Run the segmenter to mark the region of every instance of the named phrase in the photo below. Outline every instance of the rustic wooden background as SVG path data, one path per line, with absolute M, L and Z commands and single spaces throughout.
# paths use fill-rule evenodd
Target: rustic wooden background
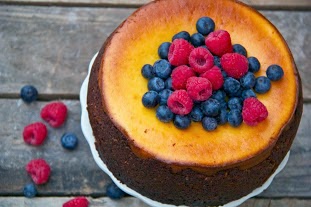
M 0 0 L 0 132 L 0 207 L 30 206 L 34 207 L 41 206 L 59 206 L 73 196 L 82 195 L 88 196 L 92 206 L 121 207 L 125 206 L 142 207 L 147 206 L 139 200 L 129 196 L 119 201 L 113 201 L 105 196 L 105 186 L 111 182 L 107 175 L 100 170 L 94 162 L 88 145 L 81 131 L 80 124 L 80 113 L 79 92 L 81 84 L 87 73 L 87 67 L 91 58 L 99 49 L 109 34 L 128 16 L 139 6 L 150 0 L 93 0 L 33 0 L 29 1 L 19 0 Z M 302 121 L 291 151 L 290 159 L 285 169 L 277 176 L 272 184 L 266 191 L 241 206 L 246 207 L 311 206 L 311 63 L 311 0 L 276 0 L 272 1 L 244 0 L 244 2 L 256 8 L 274 24 L 284 36 L 293 54 L 303 82 L 304 98 L 304 111 Z M 32 122 L 40 121 L 40 109 L 48 102 L 53 100 L 63 100 L 69 110 L 69 116 L 65 125 L 58 129 L 49 128 L 48 138 L 42 147 L 32 147 L 24 144 L 21 134 L 24 126 Z M 24 184 L 31 181 L 23 168 L 30 159 L 42 157 L 50 163 L 52 168 L 52 175 L 50 181 L 45 185 L 38 187 L 39 195 L 34 199 L 23 198 L 22 189 Z M 34 84 L 38 89 L 40 94 L 38 102 L 27 105 L 19 99 L 20 88 L 26 84 Z M 63 133 L 68 131 L 76 133 L 79 138 L 79 145 L 77 150 L 70 152 L 63 149 L 60 144 L 60 138 Z

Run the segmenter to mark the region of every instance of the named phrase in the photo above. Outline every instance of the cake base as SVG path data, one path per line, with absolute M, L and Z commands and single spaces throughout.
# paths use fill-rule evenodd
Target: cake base
M 113 181 L 117 186 L 125 192 L 141 200 L 151 206 L 158 207 L 173 207 L 176 205 L 165 204 L 158 202 L 144 196 L 130 188 L 126 185 L 120 182 L 109 170 L 105 164 L 100 157 L 95 145 L 95 138 L 93 134 L 92 127 L 91 127 L 88 113 L 87 108 L 87 95 L 89 78 L 91 69 L 97 55 L 96 53 L 90 62 L 88 69 L 88 74 L 81 87 L 80 94 L 80 101 L 82 110 L 81 121 L 81 125 L 82 131 L 84 135 L 90 146 L 91 151 L 94 159 L 97 164 Z M 222 206 L 225 207 L 234 207 L 239 205 L 246 201 L 246 200 L 259 194 L 268 188 L 274 178 L 285 166 L 289 158 L 290 151 L 288 152 L 276 170 L 267 180 L 262 186 L 257 188 L 247 195 L 237 200 L 228 203 Z

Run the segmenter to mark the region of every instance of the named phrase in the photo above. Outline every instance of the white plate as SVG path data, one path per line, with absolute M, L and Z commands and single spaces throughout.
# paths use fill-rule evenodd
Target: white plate
M 117 186 L 125 192 L 131 195 L 140 199 L 149 205 L 155 207 L 176 207 L 172 205 L 160 203 L 144 196 L 133 190 L 115 178 L 113 174 L 109 170 L 105 164 L 100 158 L 98 152 L 95 147 L 95 141 L 89 119 L 88 113 L 86 108 L 87 104 L 87 93 L 89 77 L 92 65 L 98 53 L 94 55 L 94 56 L 90 62 L 88 69 L 88 74 L 81 87 L 80 92 L 80 100 L 82 109 L 81 124 L 82 130 L 84 135 L 90 146 L 92 154 L 96 163 L 113 181 Z M 285 166 L 288 160 L 290 152 L 289 151 L 277 169 L 262 186 L 256 189 L 249 194 L 239 199 L 223 205 L 223 207 L 234 207 L 239 205 L 246 201 L 246 200 L 259 194 L 268 188 L 274 178 Z

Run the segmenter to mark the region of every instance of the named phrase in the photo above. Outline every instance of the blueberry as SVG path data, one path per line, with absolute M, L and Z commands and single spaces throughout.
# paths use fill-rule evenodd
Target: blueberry
M 242 109 L 242 103 L 240 99 L 236 97 L 232 97 L 234 98 L 230 98 L 228 102 L 228 108 L 231 110 L 236 109 L 241 111 Z
M 190 34 L 186 31 L 182 31 L 178 33 L 173 36 L 172 41 L 174 41 L 176 39 L 184 39 L 188 41 L 189 43 L 190 41 Z
M 246 89 L 248 90 L 243 90 L 242 95 L 241 96 L 243 100 L 250 97 L 257 97 L 253 90 L 251 89 Z
M 38 92 L 36 88 L 34 86 L 30 85 L 26 85 L 21 88 L 20 95 L 23 101 L 27 103 L 30 103 L 34 101 L 38 98 Z
M 165 42 L 161 44 L 158 49 L 158 54 L 160 58 L 164 59 L 168 59 L 168 56 L 169 48 L 171 44 L 170 42 Z
M 166 79 L 170 76 L 172 71 L 171 68 L 171 64 L 166 60 L 162 59 L 157 61 L 153 65 L 156 76 L 162 79 Z
M 214 63 L 217 67 L 222 68 L 221 65 L 220 58 L 218 56 L 214 56 Z
M 215 23 L 211 18 L 207 17 L 202 17 L 197 21 L 196 26 L 197 31 L 203 35 L 207 35 L 213 31 L 214 31 L 215 27 Z
M 168 98 L 172 93 L 172 91 L 168 89 L 165 89 L 160 92 L 159 93 L 160 100 L 159 104 L 161 105 L 165 105 L 167 104 L 167 100 Z
M 243 76 L 240 80 L 241 86 L 245 89 L 249 89 L 254 87 L 256 78 L 255 75 L 251 72 L 247 72 L 246 75 Z
M 255 73 L 259 71 L 260 67 L 260 63 L 256 57 L 249 57 L 248 60 L 249 67 L 249 71 Z
M 220 102 L 225 101 L 226 95 L 226 93 L 222 90 L 216 90 L 218 91 L 214 91 L 211 97 L 212 98 L 218 100 Z
M 36 186 L 32 183 L 28 183 L 30 184 L 26 184 L 23 189 L 24 196 L 28 198 L 32 198 L 36 196 L 37 195 L 37 191 Z
M 205 38 L 202 34 L 198 33 L 193 34 L 190 38 L 190 41 L 193 46 L 198 47 L 204 45 L 205 45 Z
M 225 100 L 223 101 L 221 101 L 220 104 L 220 109 L 226 109 L 227 111 L 228 106 L 227 105 L 227 101 Z
M 246 57 L 247 57 L 247 51 L 246 50 L 242 45 L 238 44 L 234 44 L 233 47 L 233 51 L 236 53 L 238 53 Z
M 167 80 L 166 78 L 165 85 L 165 89 L 173 90 L 172 84 L 172 80 L 170 76 Z
M 201 103 L 201 108 L 204 114 L 208 116 L 217 116 L 219 112 L 220 108 L 220 102 L 215 99 L 209 98 L 209 99 Z
M 173 112 L 167 107 L 169 106 L 163 105 L 162 105 L 158 107 L 156 111 L 156 117 L 161 121 L 167 123 L 173 120 L 174 116 Z
M 267 77 L 261 76 L 257 78 L 256 77 L 256 82 L 254 88 L 255 92 L 258 93 L 262 94 L 265 93 L 270 90 L 271 86 L 271 82 Z
M 236 109 L 232 110 L 228 113 L 228 122 L 231 126 L 236 127 L 240 126 L 243 120 L 242 118 L 241 111 Z
M 150 64 L 146 64 L 142 67 L 141 74 L 142 74 L 144 78 L 150 79 L 154 77 L 155 77 L 155 71 L 153 67 L 153 66 L 150 65 Z
M 142 100 L 143 105 L 147 108 L 152 108 L 154 107 L 159 103 L 160 99 L 160 98 L 157 92 L 155 91 L 149 91 L 147 92 L 143 95 Z
M 116 184 L 112 183 L 110 184 L 106 187 L 106 194 L 109 198 L 114 199 L 120 199 L 124 197 L 126 195 L 125 192 L 122 191 Z
M 217 127 L 217 120 L 215 118 L 211 117 L 204 117 L 202 120 L 202 125 L 204 129 L 208 131 L 212 131 L 216 129 Z
M 154 91 L 159 92 L 165 88 L 164 82 L 161 78 L 155 77 L 151 79 L 148 82 L 148 88 L 150 91 Z
M 239 91 L 241 87 L 240 82 L 237 80 L 231 77 L 227 77 L 229 78 L 226 78 L 224 82 L 224 86 L 223 86 L 225 91 L 229 96 L 233 96 L 238 93 L 239 93 Z
M 281 79 L 283 77 L 284 73 L 282 68 L 278 65 L 270 65 L 267 69 L 266 74 L 268 78 L 272 81 L 276 81 Z
M 222 75 L 225 80 L 228 76 L 228 74 L 223 70 L 221 70 Z
M 75 134 L 71 133 L 65 133 L 61 138 L 61 142 L 62 146 L 66 149 L 72 150 L 76 148 L 78 144 L 78 139 Z
M 177 128 L 181 129 L 185 129 L 189 127 L 191 123 L 191 120 L 189 116 L 176 115 L 174 120 L 174 124 Z
M 200 122 L 202 119 L 204 115 L 202 111 L 200 106 L 199 105 L 195 105 L 197 106 L 194 106 L 190 114 L 190 117 L 192 121 L 196 122 Z
M 223 125 L 223 124 L 227 123 L 228 118 L 228 114 L 227 109 L 223 108 L 222 107 L 219 114 L 216 118 L 217 122 L 219 125 Z

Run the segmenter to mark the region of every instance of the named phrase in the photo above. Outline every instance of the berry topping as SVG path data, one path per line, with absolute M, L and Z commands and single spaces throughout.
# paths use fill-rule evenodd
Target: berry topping
M 109 183 L 111 184 L 107 185 L 106 190 L 106 194 L 109 198 L 117 200 L 117 199 L 121 199 L 122 198 L 126 195 L 125 192 L 124 192 L 114 183 Z
M 185 115 L 190 113 L 193 107 L 193 101 L 185 90 L 176 90 L 170 95 L 167 101 L 167 104 L 170 110 L 174 113 L 180 115 Z
M 151 79 L 151 78 L 155 77 L 155 72 L 153 66 L 149 65 L 151 64 L 146 64 L 142 67 L 141 72 L 142 76 L 147 79 Z
M 198 48 L 193 49 L 189 57 L 189 64 L 192 69 L 196 72 L 199 73 L 203 73 L 205 72 L 214 66 L 214 58 L 212 54 L 206 49 L 202 47 L 198 47 Z
M 271 82 L 267 77 L 261 76 L 259 77 L 257 77 L 256 80 L 254 88 L 255 92 L 258 93 L 263 94 L 270 90 L 271 86 Z
M 23 101 L 27 103 L 30 103 L 34 101 L 38 98 L 38 92 L 36 88 L 34 86 L 30 85 L 26 85 L 21 88 L 20 95 Z
M 256 78 L 254 74 L 251 72 L 247 72 L 245 76 L 243 76 L 240 80 L 241 86 L 245 89 L 249 89 L 254 87 Z
M 230 34 L 226 31 L 222 30 L 219 30 L 212 32 L 206 37 L 205 42 L 205 43 L 207 47 L 213 54 L 218 56 L 220 57 L 225 54 L 228 53 L 232 53 L 233 51 L 233 47 L 232 47 Z
M 189 42 L 190 42 L 190 34 L 186 31 L 182 31 L 176 34 L 172 37 L 172 41 L 176 40 L 177 39 L 183 39 Z
M 172 121 L 174 117 L 174 115 L 172 111 L 165 105 L 162 105 L 158 107 L 156 111 L 156 117 L 161 121 L 166 123 Z
M 38 146 L 42 144 L 46 138 L 47 134 L 47 128 L 43 123 L 39 122 L 35 122 L 26 126 L 23 131 L 23 138 L 26 143 L 31 145 Z
M 190 38 L 190 41 L 193 46 L 197 47 L 205 45 L 205 38 L 202 34 L 198 33 L 193 34 Z
M 77 197 L 75 198 L 70 200 L 65 203 L 64 203 L 62 207 L 88 207 L 89 203 L 87 199 L 84 197 Z
M 204 117 L 202 120 L 202 125 L 204 129 L 208 131 L 212 131 L 216 129 L 217 127 L 217 120 L 215 118 L 211 117 Z
M 238 44 L 234 44 L 233 47 L 233 51 L 234 53 L 238 53 L 246 57 L 247 57 L 247 51 L 246 50 L 242 45 Z
M 211 99 L 206 100 L 206 101 L 201 103 L 201 108 L 204 114 L 208 116 L 217 116 L 219 114 L 220 106 L 220 102 L 215 99 L 209 98 Z
M 226 93 L 230 96 L 234 96 L 235 94 L 239 94 L 238 93 L 241 88 L 240 82 L 233 78 L 229 77 L 230 78 L 226 78 L 224 82 L 224 89 Z
M 260 67 L 260 63 L 256 57 L 249 57 L 248 59 L 249 67 L 249 71 L 255 73 L 259 71 Z
M 172 83 L 172 79 L 170 76 L 167 80 L 166 78 L 165 85 L 165 89 L 173 90 Z
M 76 135 L 72 133 L 65 133 L 61 138 L 61 143 L 64 148 L 70 150 L 72 150 L 76 148 L 78 144 L 78 139 Z
M 171 66 L 169 62 L 166 60 L 162 59 L 157 61 L 156 61 L 154 65 L 153 65 L 156 76 L 163 79 L 167 79 L 171 74 Z
M 220 69 L 216 65 L 209 70 L 202 74 L 201 73 L 201 77 L 208 79 L 211 82 L 213 90 L 217 90 L 221 88 L 223 86 L 224 80 L 223 76 Z
M 168 59 L 168 56 L 169 48 L 171 44 L 170 42 L 165 42 L 161 44 L 158 49 L 158 54 L 161 59 Z
M 188 58 L 191 52 L 194 48 L 187 40 L 181 39 L 177 39 L 173 41 L 169 49 L 168 58 L 170 64 L 175 66 L 186 65 L 188 64 Z
M 188 78 L 195 76 L 195 72 L 189 67 L 185 65 L 181 65 L 183 66 L 179 66 L 174 69 L 171 75 L 172 81 L 172 86 L 174 90 L 185 89 L 186 89 L 186 85 Z
M 26 184 L 23 189 L 24 196 L 28 198 L 32 198 L 36 196 L 37 195 L 37 191 L 36 186 L 32 183 L 28 183 L 30 184 Z
M 228 122 L 231 126 L 236 127 L 240 126 L 243 120 L 242 118 L 241 111 L 236 109 L 231 110 L 228 114 Z
M 165 88 L 165 86 L 164 82 L 161 78 L 155 77 L 151 79 L 148 82 L 148 90 L 150 91 L 154 91 L 159 92 Z
M 228 102 L 228 107 L 231 111 L 232 110 L 236 109 L 241 111 L 242 109 L 242 103 L 240 99 L 236 97 L 232 97 L 234 98 L 230 98 Z
M 56 128 L 61 126 L 65 122 L 67 115 L 67 108 L 65 104 L 61 102 L 53 102 L 48 104 L 43 107 L 40 114 L 42 119 L 49 123 L 52 127 Z
M 200 77 L 190 77 L 187 81 L 186 87 L 189 95 L 192 100 L 197 101 L 204 101 L 208 99 L 212 94 L 212 85 L 210 81 L 208 79 Z
M 240 54 L 236 53 L 227 53 L 221 57 L 221 64 L 223 69 L 228 75 L 229 76 L 238 79 L 240 78 L 246 74 L 248 70 L 248 61 L 246 57 Z
M 215 24 L 213 20 L 214 19 L 212 19 L 208 17 L 202 17 L 197 21 L 196 26 L 197 31 L 203 35 L 207 35 L 212 32 L 213 32 L 215 28 Z
M 266 73 L 267 77 L 272 81 L 277 81 L 281 79 L 283 77 L 284 73 L 282 68 L 278 65 L 272 65 L 268 67 Z
M 219 125 L 223 125 L 223 124 L 227 123 L 228 118 L 228 114 L 227 109 L 223 108 L 221 108 L 221 109 L 218 116 L 216 118 L 217 122 Z
M 244 90 L 241 95 L 241 96 L 243 100 L 250 97 L 256 97 L 254 98 L 258 97 L 256 95 L 252 89 L 246 89 L 248 90 Z
M 266 119 L 268 115 L 268 113 L 267 109 L 264 104 L 260 102 L 257 98 L 251 97 L 244 100 L 242 113 L 243 119 L 245 123 L 251 126 L 255 126 L 256 125 L 260 122 Z
M 176 115 L 174 121 L 174 125 L 179 129 L 187 129 L 190 125 L 191 124 L 191 120 L 189 116 Z
M 147 108 L 153 108 L 159 103 L 160 99 L 160 98 L 157 92 L 155 91 L 149 91 L 147 92 L 143 95 L 142 100 L 143 105 Z
M 166 89 L 162 90 L 159 94 L 160 100 L 159 104 L 162 105 L 167 105 L 167 100 L 170 95 L 171 95 L 172 91 L 168 89 Z
M 43 184 L 47 182 L 49 178 L 51 170 L 50 167 L 46 161 L 42 159 L 33 159 L 35 160 L 31 160 L 26 166 L 26 170 L 31 177 L 33 181 L 37 184 Z
M 190 114 L 190 117 L 192 121 L 196 122 L 200 122 L 202 119 L 204 115 L 201 109 L 200 105 L 195 105 L 197 106 L 194 106 Z

